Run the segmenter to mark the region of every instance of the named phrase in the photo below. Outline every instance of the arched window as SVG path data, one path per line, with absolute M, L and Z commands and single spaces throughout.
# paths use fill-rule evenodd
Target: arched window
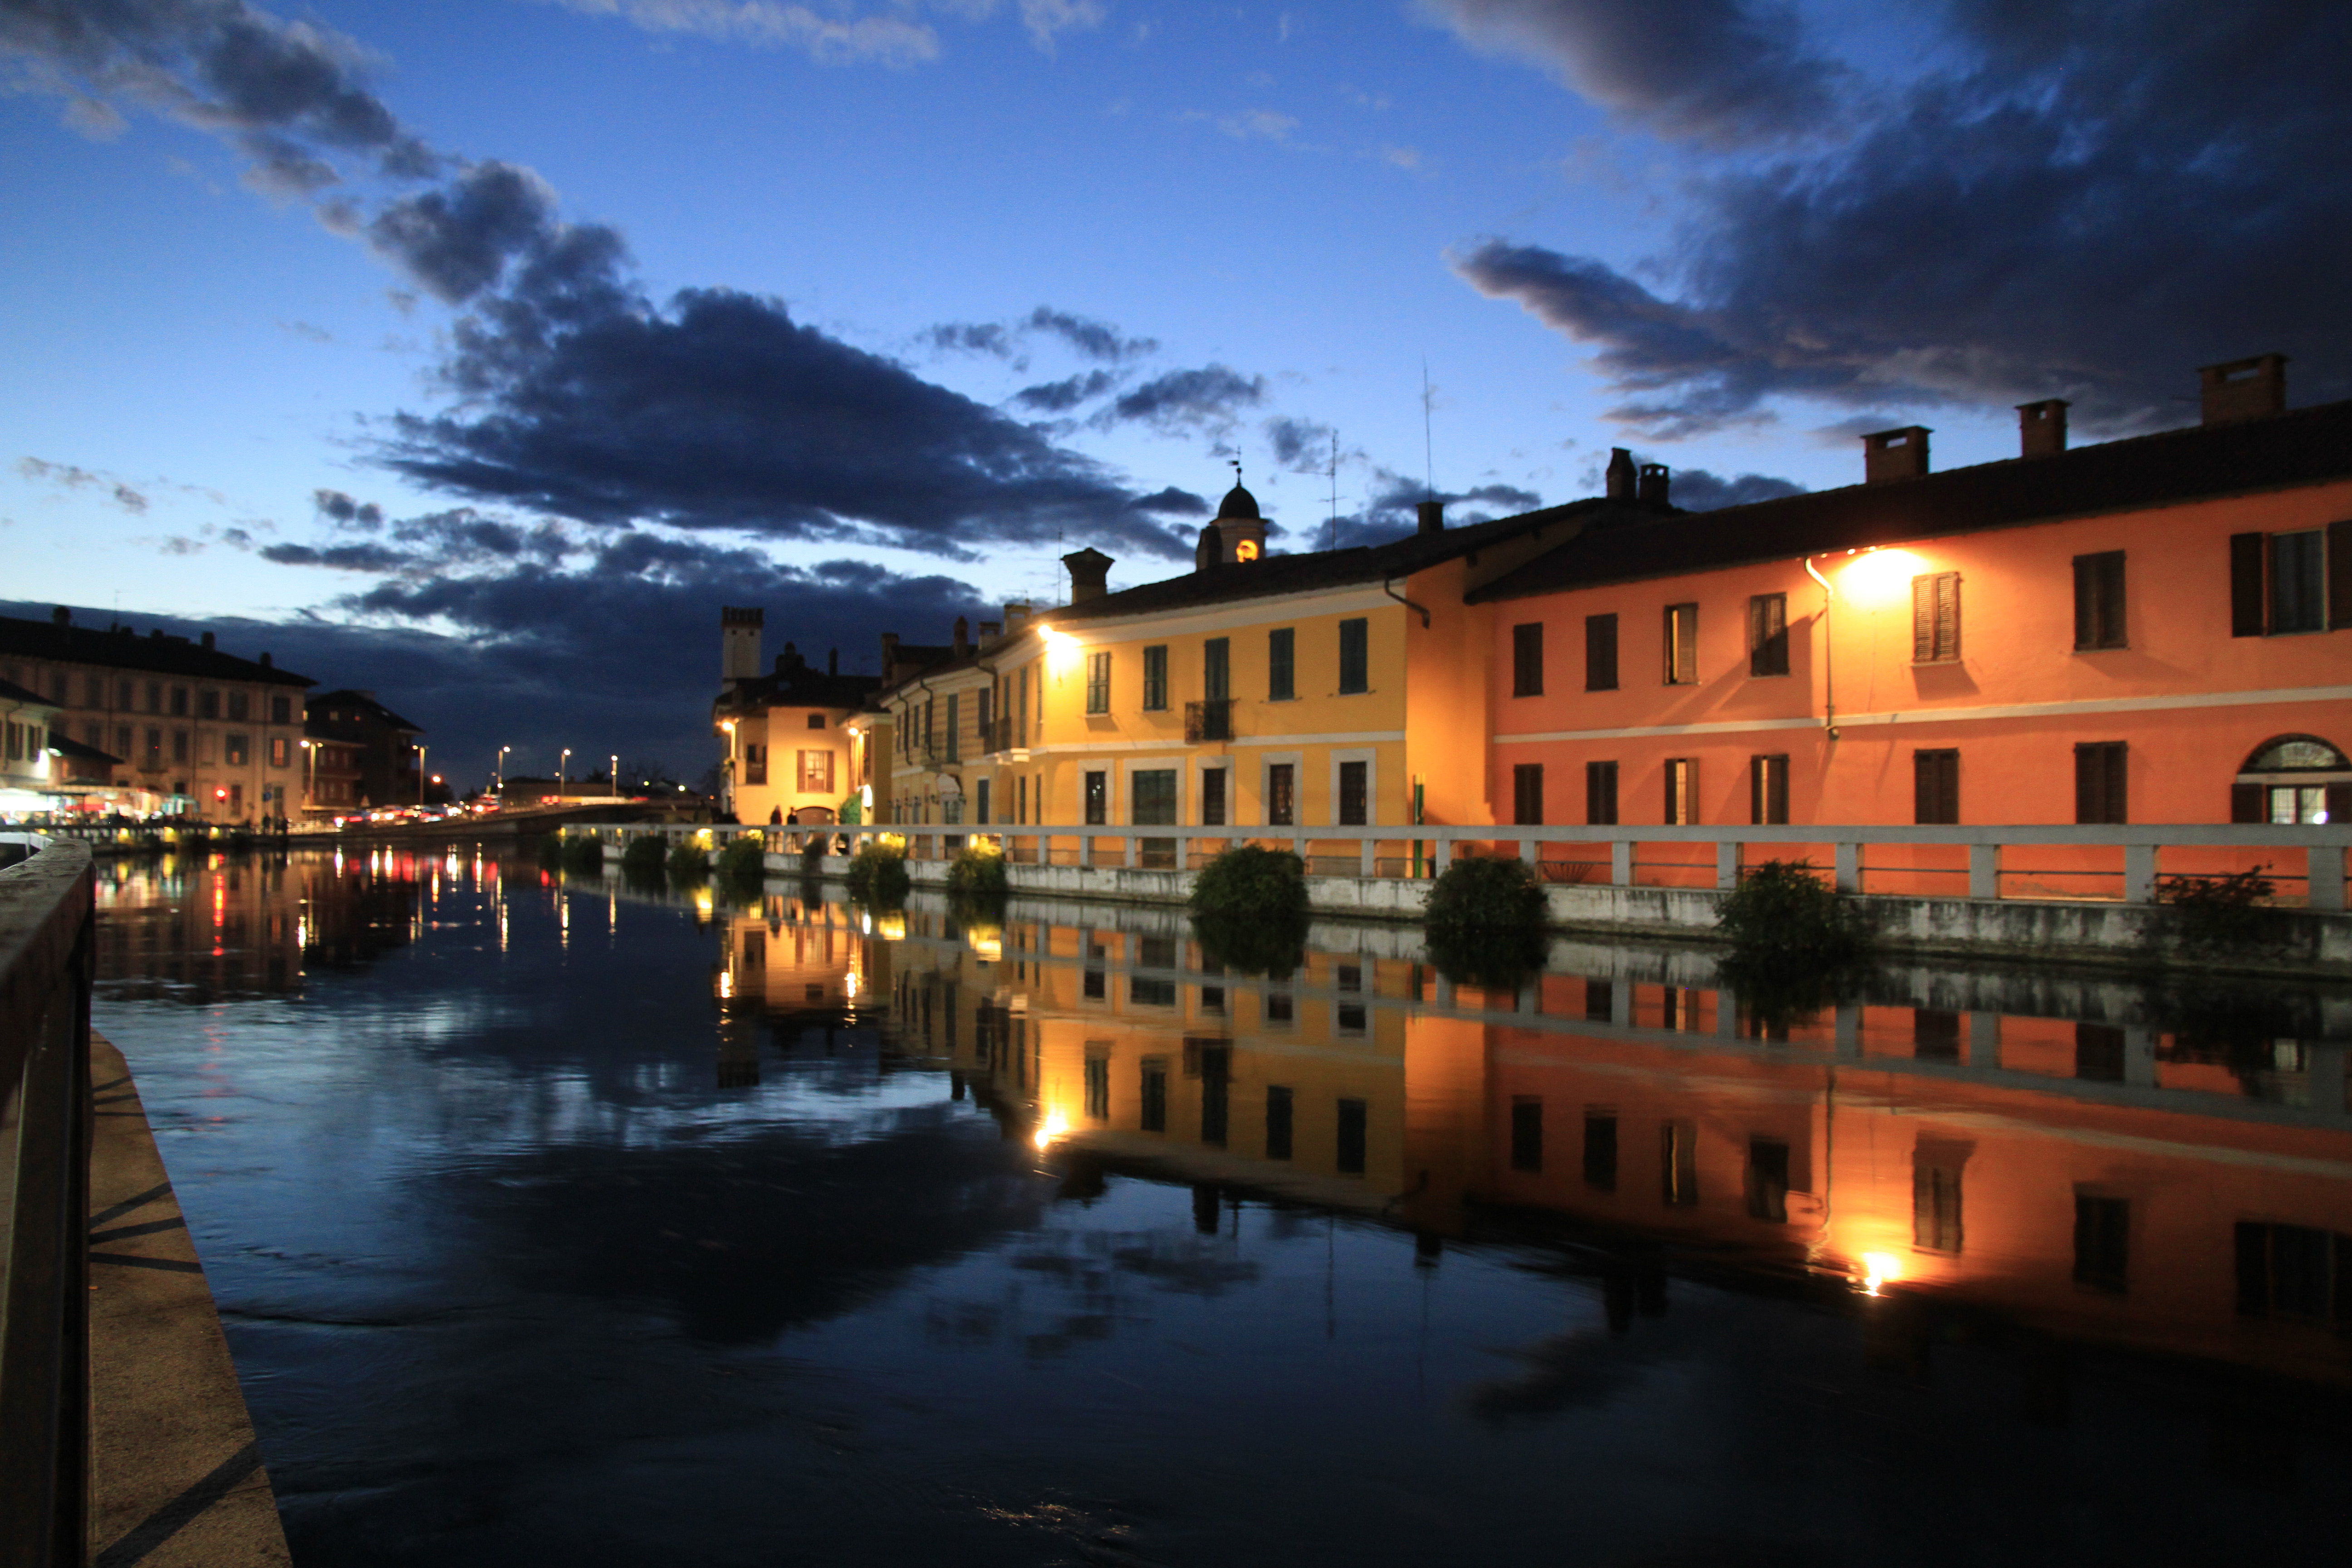
M 2352 760 L 2331 742 L 2305 733 L 2274 737 L 2255 749 L 2245 760 L 2232 787 L 2232 821 L 2286 824 L 2352 821 Z

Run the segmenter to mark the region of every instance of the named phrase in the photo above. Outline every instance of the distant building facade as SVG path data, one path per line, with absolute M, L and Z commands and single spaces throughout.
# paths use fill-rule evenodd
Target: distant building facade
M 316 754 L 310 805 L 314 812 L 330 813 L 388 805 L 422 804 L 425 797 L 417 741 L 426 731 L 378 701 L 374 691 L 345 689 L 312 696 L 304 737 Z
M 120 626 L 102 630 L 76 626 L 62 606 L 47 621 L 0 616 L 0 680 L 34 693 L 56 711 L 47 729 L 120 761 L 104 788 L 54 791 L 53 806 L 128 805 L 228 822 L 287 814 L 299 795 L 304 775 L 301 742 L 309 678 L 276 668 L 266 652 L 251 661 L 220 650 L 211 632 L 195 640 L 156 632 L 142 637 Z
M 864 819 L 862 795 L 866 756 L 848 726 L 881 682 L 875 677 L 840 674 L 836 650 L 822 670 L 810 664 L 789 641 L 768 672 L 761 670 L 764 612 L 757 608 L 722 609 L 722 690 L 712 709 L 714 730 L 726 745 L 719 809 L 748 824 L 789 819 L 826 823 Z

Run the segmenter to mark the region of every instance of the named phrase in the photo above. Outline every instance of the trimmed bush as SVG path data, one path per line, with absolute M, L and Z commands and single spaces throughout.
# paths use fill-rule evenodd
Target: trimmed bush
M 1826 883 L 1808 861 L 1787 862 L 1773 860 L 1748 869 L 1720 906 L 1717 928 L 1743 959 L 1786 968 L 1828 969 L 1865 957 L 1870 946 L 1869 925 L 1857 906 Z
M 1189 900 L 1197 915 L 1230 921 L 1304 921 L 1307 908 L 1304 862 L 1297 854 L 1244 844 L 1231 847 L 1213 858 L 1198 874 Z
M 663 838 L 651 835 L 644 835 L 630 839 L 620 858 L 624 874 L 641 878 L 660 873 L 663 868 L 666 847 Z
M 709 869 L 709 857 L 705 847 L 689 837 L 680 840 L 668 850 L 665 867 L 672 878 L 690 879 L 706 876 Z
M 1005 857 L 1000 849 L 975 844 L 965 847 L 949 868 L 947 888 L 950 895 L 961 897 L 1003 897 L 1008 889 Z
M 715 870 L 722 879 L 738 883 L 758 884 L 765 879 L 764 837 L 756 831 L 740 834 L 730 838 L 716 858 Z
M 562 841 L 562 866 L 566 872 L 587 874 L 600 872 L 603 865 L 604 847 L 601 841 L 591 836 L 565 837 Z
M 2263 874 L 2269 867 L 2259 865 L 2242 872 L 2215 878 L 2182 876 L 2159 878 L 2155 893 L 2163 913 L 2147 926 L 2147 936 L 2158 942 L 2168 941 L 2184 957 L 2213 959 L 2244 952 L 2262 943 L 2273 921 L 2264 905 L 2275 893 L 2275 885 Z
M 1433 883 L 1424 908 L 1424 925 L 1430 933 L 1486 936 L 1497 931 L 1541 931 L 1546 922 L 1547 906 L 1542 886 L 1532 868 L 1519 858 L 1457 857 Z
M 912 886 L 906 866 L 905 847 L 868 840 L 852 860 L 847 876 L 847 886 L 852 897 L 871 903 L 895 904 L 903 900 Z

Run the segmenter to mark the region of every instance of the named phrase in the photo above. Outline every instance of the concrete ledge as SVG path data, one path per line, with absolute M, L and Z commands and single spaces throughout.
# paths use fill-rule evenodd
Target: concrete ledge
M 122 1056 L 110 1043 L 92 1033 L 90 1067 L 96 1104 L 90 1191 L 91 1362 L 93 1453 L 90 1561 L 96 1568 L 259 1568 L 290 1562 L 277 1508 L 212 1296 Z

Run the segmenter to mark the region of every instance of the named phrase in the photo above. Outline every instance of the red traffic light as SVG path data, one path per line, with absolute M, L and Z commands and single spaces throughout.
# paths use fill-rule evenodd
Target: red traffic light
M 215 800 L 225 802 L 228 796 L 228 789 L 225 786 L 216 786 L 215 793 Z

